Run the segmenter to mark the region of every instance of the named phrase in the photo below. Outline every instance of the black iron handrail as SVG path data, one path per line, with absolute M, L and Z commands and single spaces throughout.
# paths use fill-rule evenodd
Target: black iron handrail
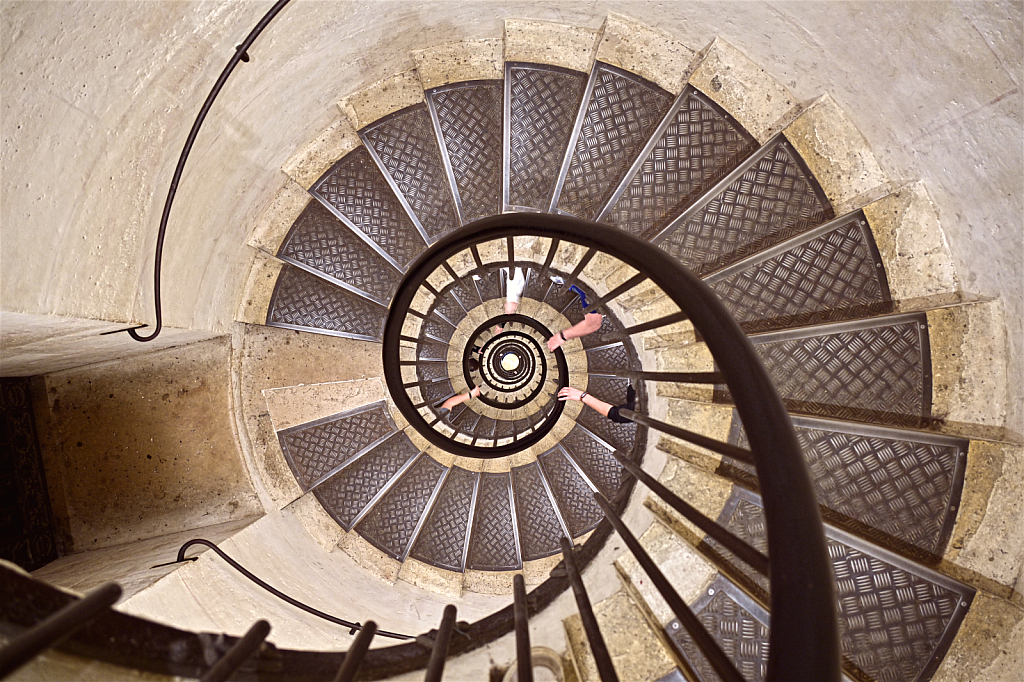
M 288 4 L 291 0 L 277 0 L 236 49 L 204 102 L 194 122 L 181 153 L 173 175 L 163 209 L 156 244 L 154 264 L 154 302 L 156 322 L 154 330 L 147 336 L 142 336 L 136 331 L 140 326 L 116 331 L 126 332 L 135 340 L 141 342 L 153 341 L 161 332 L 162 327 L 161 274 L 163 249 L 171 208 L 186 162 L 203 123 L 214 102 L 231 74 L 240 61 L 249 62 L 248 50 L 257 38 L 281 10 Z
M 212 550 L 229 565 L 252 582 L 282 600 L 306 612 L 323 619 L 349 629 L 352 635 L 365 627 L 360 623 L 352 622 L 333 616 L 301 602 L 273 587 L 249 571 L 212 542 L 204 539 L 192 539 L 181 546 L 178 552 L 176 561 L 171 563 L 181 563 L 195 559 L 185 557 L 186 552 L 191 546 L 202 545 Z M 402 640 L 415 640 L 414 636 L 380 630 L 375 633 L 382 637 Z
M 763 496 L 769 552 L 772 625 L 770 630 L 768 680 L 838 680 L 840 675 L 839 637 L 835 613 L 834 585 L 818 504 L 792 423 L 771 379 L 743 331 L 708 286 L 662 250 L 619 230 L 569 217 L 544 214 L 507 214 L 483 219 L 445 237 L 417 258 L 402 280 L 386 323 L 383 341 L 385 378 L 396 406 L 412 426 L 438 446 L 454 452 L 459 446 L 431 430 L 402 389 L 398 349 L 407 312 L 422 281 L 455 254 L 484 242 L 518 236 L 551 238 L 552 242 L 569 242 L 587 247 L 586 255 L 570 276 L 574 281 L 581 274 L 586 262 L 600 251 L 609 254 L 643 274 L 680 308 L 680 313 L 664 319 L 689 319 L 714 358 L 719 371 L 712 375 L 670 377 L 689 381 L 725 380 L 747 434 L 750 451 L 705 437 L 624 409 L 618 410 L 621 416 L 755 464 Z

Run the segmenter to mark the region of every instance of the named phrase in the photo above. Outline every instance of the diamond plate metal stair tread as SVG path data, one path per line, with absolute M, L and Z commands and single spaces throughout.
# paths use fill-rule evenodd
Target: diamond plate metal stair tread
M 825 222 L 834 216 L 831 206 L 798 155 L 784 138 L 779 139 L 752 159 L 753 164 L 729 185 L 713 196 L 702 199 L 698 208 L 685 211 L 680 219 L 658 237 L 658 245 L 699 276 L 704 276 L 752 254 L 775 245 Z
M 820 504 L 827 508 L 826 517 L 834 525 L 917 561 L 934 562 L 944 554 L 959 508 L 964 479 L 969 440 L 935 434 L 795 417 L 794 426 L 811 474 L 811 478 Z M 746 436 L 735 413 L 728 441 L 748 448 Z M 731 465 L 742 472 L 740 478 L 756 486 L 756 478 L 748 465 L 737 463 Z
M 826 525 L 826 542 L 836 578 L 838 612 L 842 653 L 848 664 L 871 679 L 897 682 L 910 682 L 930 673 L 944 656 L 975 594 L 972 588 Z M 735 487 L 718 519 L 719 524 L 760 550 L 767 552 L 763 513 L 757 495 Z M 763 578 L 752 574 L 749 568 L 714 541 L 705 540 L 711 552 L 723 558 L 719 565 L 729 566 L 765 600 L 768 588 Z
M 591 78 L 591 84 L 579 129 L 557 203 L 558 209 L 585 219 L 595 219 L 622 177 L 671 105 L 671 95 L 661 88 L 638 77 L 605 64 L 596 63 Z
M 287 264 L 282 267 L 273 292 L 267 316 L 267 325 L 272 326 L 365 340 L 381 341 L 387 311 L 385 307 L 331 283 L 302 269 Z
M 685 208 L 731 170 L 755 148 L 755 140 L 720 107 L 691 87 L 687 87 L 669 112 L 660 135 L 655 134 L 656 143 L 646 156 L 622 194 L 607 213 L 603 220 L 638 237 L 649 238 L 661 231 Z
M 375 160 L 392 181 L 393 186 L 408 205 L 425 233 L 426 238 L 431 242 L 460 225 L 429 111 L 425 104 L 417 104 L 383 118 L 360 131 L 360 136 L 368 148 L 373 150 Z
M 794 413 L 855 421 L 912 427 L 927 425 L 931 411 L 931 364 L 925 313 L 882 317 L 860 321 L 817 326 L 782 332 L 768 333 L 750 337 L 755 349 L 768 370 L 789 410 Z M 715 401 L 729 401 L 727 388 L 720 386 L 715 388 Z
M 809 240 L 801 237 L 764 252 L 756 257 L 705 279 L 747 333 L 751 333 L 885 313 L 891 310 L 891 298 L 884 271 L 873 237 L 862 212 L 858 211 L 822 227 L 824 232 Z M 822 230 L 809 231 L 808 236 Z

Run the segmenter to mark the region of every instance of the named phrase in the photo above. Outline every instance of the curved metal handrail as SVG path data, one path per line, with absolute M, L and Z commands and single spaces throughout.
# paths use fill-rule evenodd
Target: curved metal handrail
M 686 314 L 715 359 L 746 430 L 762 491 L 769 551 L 772 625 L 770 631 L 768 674 L 769 680 L 839 680 L 840 654 L 833 579 L 820 513 L 810 478 L 792 423 L 772 380 L 743 331 L 708 286 L 663 251 L 621 230 L 565 216 L 519 213 L 484 218 L 445 237 L 424 253 L 410 266 L 398 290 L 384 333 L 384 375 L 396 405 L 408 422 L 434 443 L 451 451 L 454 444 L 431 431 L 402 388 L 398 360 L 402 321 L 421 282 L 452 255 L 482 242 L 519 236 L 544 237 L 576 243 L 610 254 L 647 276 Z
M 171 208 L 186 162 L 203 123 L 210 109 L 232 72 L 240 61 L 249 62 L 249 57 L 247 51 L 257 38 L 279 12 L 288 4 L 291 0 L 278 0 L 238 46 L 207 97 L 191 129 L 181 153 L 173 175 L 165 202 L 157 237 L 154 264 L 154 301 L 156 320 L 154 331 L 147 336 L 142 336 L 136 331 L 139 327 L 117 330 L 119 332 L 127 332 L 135 341 L 148 342 L 153 340 L 162 332 L 161 275 L 163 247 Z

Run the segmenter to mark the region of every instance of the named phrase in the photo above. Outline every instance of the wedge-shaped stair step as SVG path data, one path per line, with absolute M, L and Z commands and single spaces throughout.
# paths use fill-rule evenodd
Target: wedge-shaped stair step
M 840 628 L 841 649 L 848 669 L 870 679 L 909 682 L 928 678 L 944 657 L 974 597 L 974 589 L 826 524 L 826 542 L 836 582 L 837 612 Z M 761 551 L 767 552 L 762 506 L 758 495 L 735 487 L 718 518 L 718 523 Z M 732 564 L 737 575 L 752 581 L 752 589 L 765 597 L 765 578 L 751 573 L 743 563 L 724 558 L 725 564 Z M 709 540 L 712 552 L 728 558 L 728 552 Z
M 802 414 L 902 426 L 918 426 L 928 423 L 931 411 L 931 368 L 927 319 L 924 313 L 913 313 L 760 334 L 750 338 L 758 355 L 768 370 L 789 410 Z M 715 388 L 715 400 L 722 403 L 728 399 L 727 389 L 722 385 Z
M 713 637 L 747 682 L 760 682 L 765 679 L 767 666 L 769 637 L 769 617 L 768 612 L 726 577 L 718 574 L 697 599 L 689 606 L 703 626 Z M 714 682 L 719 678 L 677 618 L 673 619 L 666 627 L 669 638 L 683 659 L 703 682 Z
M 651 240 L 697 275 L 704 276 L 759 251 L 802 233 L 833 218 L 834 214 L 829 201 L 799 155 L 785 138 L 779 134 L 741 164 L 699 200 L 688 208 Z
M 656 129 L 672 103 L 672 95 L 660 87 L 636 75 L 602 62 L 595 62 L 575 125 L 573 139 L 562 166 L 550 209 L 593 220 L 608 202 L 622 178 Z
M 717 272 L 705 279 L 747 333 L 875 315 L 892 311 L 892 303 L 887 278 L 870 228 L 862 211 L 856 211 Z
M 481 301 L 485 302 L 491 300 L 505 298 L 505 291 L 500 267 L 494 267 L 481 270 L 471 276 L 470 281 L 472 281 L 476 289 L 477 297 Z
M 586 73 L 548 65 L 506 61 L 505 72 L 504 131 L 503 211 L 518 210 L 548 211 L 562 160 L 569 143 L 587 79 Z
M 362 340 L 381 341 L 388 308 L 350 291 L 339 287 L 318 276 L 296 267 L 285 264 L 281 269 L 269 306 L 266 325 Z
M 831 523 L 915 559 L 935 561 L 942 557 L 957 517 L 963 487 L 969 441 L 962 438 L 854 423 L 794 416 L 793 421 L 819 503 L 832 512 L 825 515 Z M 728 442 L 747 448 L 750 444 L 735 413 Z M 753 467 L 737 462 L 730 464 L 744 480 L 754 483 Z
M 438 315 L 450 326 L 456 326 L 466 317 L 467 311 L 457 293 L 461 293 L 461 289 L 457 283 L 453 283 L 453 286 L 448 287 L 440 293 L 432 302 L 430 311 L 428 315 Z M 470 308 L 474 307 L 470 304 Z
M 519 539 L 523 561 L 539 559 L 560 552 L 560 538 L 570 533 L 552 499 L 551 492 L 538 463 L 534 462 L 525 466 L 515 467 L 511 470 L 515 500 Z
M 624 591 L 620 590 L 609 598 L 595 605 L 594 612 L 615 671 L 622 682 L 682 682 L 674 661 L 666 649 L 662 639 L 651 629 L 642 611 Z M 570 653 L 580 682 L 600 682 L 600 677 L 580 617 L 575 614 L 564 621 Z
M 511 475 L 506 473 L 482 473 L 479 481 L 471 532 L 466 568 L 473 570 L 495 571 L 516 570 L 522 567 L 518 546 L 518 532 L 514 519 L 514 514 Z
M 398 430 L 383 400 L 335 415 L 279 431 L 277 435 L 286 460 L 304 492 L 314 487 L 333 474 L 348 462 L 363 454 Z
M 413 463 L 419 451 L 404 433 L 397 432 L 353 461 L 312 490 L 320 503 L 345 531 L 350 531 L 371 507 L 374 500 L 396 476 L 402 470 Z
M 614 422 L 592 409 L 583 409 L 577 418 L 577 422 L 602 440 L 620 451 L 628 454 L 633 452 L 637 443 L 639 427 L 633 422 L 623 423 Z M 587 391 L 610 405 L 621 405 L 626 403 L 629 380 L 619 377 L 591 374 L 588 379 Z M 617 370 L 631 366 L 624 363 L 616 365 Z M 594 351 L 588 351 L 588 360 L 590 355 Z
M 582 470 L 560 445 L 537 457 L 547 482 L 571 537 L 578 537 L 593 529 L 605 516 L 593 497 L 596 486 L 585 478 Z
M 624 474 L 621 466 L 612 454 L 614 447 L 578 423 L 562 440 L 561 444 L 573 461 L 583 470 L 585 475 L 607 498 L 612 499 L 618 492 L 624 481 Z
M 502 140 L 504 83 L 499 80 L 464 82 L 432 89 L 426 93 L 426 101 L 442 144 L 441 151 L 449 181 L 454 190 L 456 209 L 463 224 L 484 217 L 501 213 L 502 181 Z
M 311 201 L 295 221 L 277 253 L 280 259 L 321 276 L 340 287 L 351 290 L 385 306 L 389 304 L 398 284 L 401 274 L 390 262 L 319 202 Z
M 420 103 L 386 116 L 359 131 L 359 135 L 377 164 L 385 174 L 391 187 L 427 243 L 432 243 L 445 234 L 460 225 L 430 113 L 425 103 Z
M 431 382 L 421 387 L 421 393 L 424 399 L 429 405 L 434 406 L 442 402 L 456 393 L 452 387 L 450 379 L 445 378 L 440 380 Z
M 357 147 L 342 158 L 310 189 L 311 194 L 362 236 L 382 255 L 402 271 L 426 248 L 424 238 L 410 218 L 386 179 L 374 162 L 373 158 L 365 147 Z
M 418 457 L 414 464 L 405 471 L 355 527 L 356 532 L 391 558 L 402 561 L 406 558 L 430 502 L 438 492 L 448 470 L 432 458 L 424 454 Z
M 756 149 L 756 140 L 719 106 L 691 86 L 687 86 L 675 101 L 604 210 L 597 216 L 598 220 L 612 224 L 636 236 L 647 239 L 660 232 L 679 214 Z
M 464 570 L 468 548 L 468 535 L 469 521 L 472 515 L 480 474 L 457 467 L 452 467 L 427 515 L 410 553 L 411 557 L 439 568 L 460 572 Z

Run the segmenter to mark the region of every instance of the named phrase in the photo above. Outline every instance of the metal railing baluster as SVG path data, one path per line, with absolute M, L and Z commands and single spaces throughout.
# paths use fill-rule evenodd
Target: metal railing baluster
M 333 682 L 353 682 L 371 642 L 377 630 L 377 624 L 371 620 L 364 624 L 346 653 L 343 663 L 335 677 Z
M 674 383 L 707 384 L 721 384 L 725 382 L 724 375 L 718 372 L 696 372 L 690 373 L 676 372 L 643 371 L 621 370 L 611 370 L 608 374 L 633 380 L 647 380 Z
M 591 304 L 585 309 L 585 313 L 593 312 L 608 302 L 620 296 L 648 279 L 647 275 L 642 273 L 638 273 L 610 291 L 604 296 L 599 298 Z
M 629 327 L 614 335 L 609 335 L 608 339 L 624 340 L 633 334 L 641 333 L 687 320 L 689 316 L 684 312 L 680 311 L 675 313 Z
M 526 600 L 525 582 L 522 574 L 516 574 L 513 579 L 514 597 L 514 618 L 516 638 L 516 648 L 517 676 L 518 682 L 533 682 L 533 675 Z
M 271 630 L 270 624 L 265 620 L 257 620 L 249 629 L 201 678 L 201 682 L 223 682 L 229 679 L 250 656 L 257 651 Z
M 742 676 L 714 639 L 679 595 L 637 540 L 614 511 L 609 501 L 598 491 L 593 496 L 604 512 L 606 517 L 620 536 L 659 592 L 723 682 L 746 682 Z
M 728 531 L 693 507 L 644 471 L 641 467 L 616 450 L 612 450 L 612 454 L 624 468 L 685 518 L 763 575 L 768 575 L 769 560 L 763 553 Z
M 600 629 L 575 559 L 573 543 L 563 535 L 560 542 L 566 570 L 578 607 L 585 632 L 602 682 L 618 682 L 619 678 L 612 663 L 610 655 Z
M 624 408 L 620 408 L 619 413 L 622 417 L 669 435 L 673 436 L 736 460 L 752 464 L 754 463 L 753 455 L 751 451 L 669 424 L 660 421 Z
M 103 613 L 119 599 L 123 590 L 117 583 L 107 583 L 96 588 L 81 598 L 68 604 L 35 626 L 14 638 L 0 650 L 0 679 L 4 678 L 46 650 L 56 645 L 73 634 Z
M 449 604 L 445 607 L 440 625 L 434 642 L 425 677 L 425 682 L 441 682 L 451 636 L 454 627 L 457 610 L 454 605 Z

